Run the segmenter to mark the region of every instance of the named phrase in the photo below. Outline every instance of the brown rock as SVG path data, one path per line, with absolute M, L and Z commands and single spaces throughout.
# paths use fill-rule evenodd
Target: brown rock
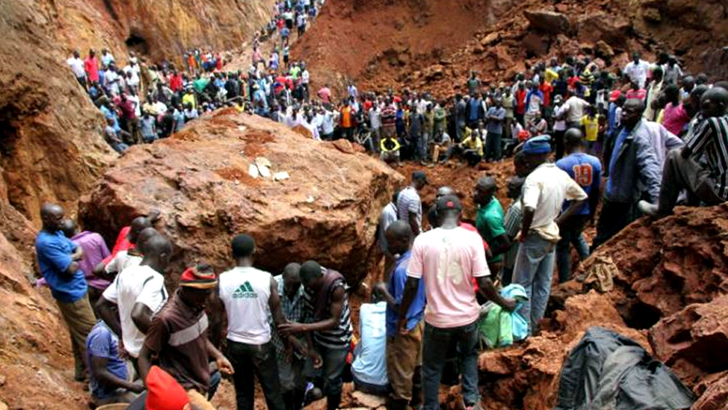
M 698 377 L 724 370 L 728 367 L 728 324 L 725 319 L 728 315 L 728 296 L 721 296 L 708 303 L 691 305 L 679 312 L 661 320 L 650 330 L 650 340 L 654 347 L 657 358 L 666 363 L 681 379 L 690 383 L 696 381 Z
M 369 394 L 359 391 L 354 391 L 352 394 L 352 406 L 357 407 L 362 407 L 368 409 L 375 409 L 384 405 L 386 401 L 385 397 L 378 396 Z
M 256 239 L 259 253 L 256 264 L 272 272 L 279 272 L 289 262 L 316 259 L 325 266 L 340 270 L 354 284 L 367 273 L 367 259 L 374 253 L 374 238 L 380 212 L 391 196 L 392 191 L 403 179 L 382 162 L 361 154 L 344 154 L 330 142 L 315 142 L 301 137 L 282 125 L 227 109 L 194 123 L 173 137 L 151 145 L 135 147 L 107 172 L 104 178 L 80 206 L 81 219 L 110 238 L 135 215 L 157 207 L 164 216 L 164 230 L 176 246 L 171 272 L 181 273 L 183 268 L 204 259 L 221 271 L 230 265 L 229 240 L 238 233 L 248 233 Z M 271 163 L 270 173 L 287 172 L 291 179 L 277 182 L 269 178 L 252 178 L 247 172 L 250 165 L 258 157 L 266 157 Z
M 728 371 L 706 377 L 695 389 L 695 393 L 699 395 L 699 399 L 693 404 L 692 410 L 722 410 L 728 408 Z
M 480 42 L 481 45 L 485 47 L 492 45 L 500 40 L 500 33 L 498 32 L 491 32 L 491 33 L 484 37 Z
M 579 17 L 575 24 L 577 32 L 577 38 L 583 42 L 590 42 L 595 43 L 602 40 L 609 44 L 616 46 L 618 45 L 624 47 L 630 34 L 631 24 L 628 18 L 610 13 L 600 12 L 596 12 L 583 15 Z
M 594 50 L 595 55 L 608 59 L 613 57 L 615 53 L 611 46 L 602 40 L 601 40 L 596 43 Z
M 546 37 L 540 34 L 530 32 L 523 38 L 522 43 L 522 47 L 526 50 L 528 54 L 535 56 L 542 56 L 548 52 L 548 42 Z
M 524 10 L 524 15 L 534 29 L 553 34 L 566 33 L 570 31 L 571 23 L 568 17 L 564 14 L 552 11 L 544 10 Z

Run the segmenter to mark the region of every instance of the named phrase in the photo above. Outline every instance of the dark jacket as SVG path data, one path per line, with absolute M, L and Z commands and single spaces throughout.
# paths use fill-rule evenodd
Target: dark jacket
M 581 341 L 572 351 L 562 367 L 556 410 L 675 410 L 688 408 L 692 406 L 694 399 L 690 390 L 686 388 L 667 366 L 655 360 L 637 343 L 626 337 L 604 328 L 592 327 L 587 330 Z

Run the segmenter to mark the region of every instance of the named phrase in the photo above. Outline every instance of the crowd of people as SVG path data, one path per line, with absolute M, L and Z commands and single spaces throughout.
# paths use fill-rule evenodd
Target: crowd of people
M 173 244 L 154 227 L 159 214 L 138 217 L 121 231 L 111 252 L 100 235 L 79 230 L 59 205 L 47 204 L 40 210 L 44 226 L 36 241 L 38 264 L 71 334 L 78 381 L 89 380 L 92 406 L 126 401 L 131 408 L 208 409 L 223 375 L 233 380 L 238 409 L 254 409 L 255 379 L 261 386 L 270 410 L 295 410 L 323 394 L 330 410 L 340 406 L 343 380 L 350 375 L 357 389 L 388 396 L 387 408 L 439 410 L 439 386 L 455 356 L 465 409 L 480 408 L 477 361 L 483 305 L 494 304 L 508 312 L 516 312 L 526 321 L 528 334 L 537 334 L 546 310 L 555 269 L 560 283 L 573 279 L 572 245 L 581 260 L 641 215 L 668 216 L 676 204 L 713 205 L 728 200 L 728 81 L 709 82 L 706 75 L 684 73 L 677 58 L 661 52 L 655 62 L 645 62 L 637 52 L 620 72 L 610 72 L 585 55 L 539 62 L 507 83 L 484 84 L 473 70 L 463 89 L 445 100 L 417 91 L 360 92 L 350 81 L 338 102 L 328 84 L 313 92 L 305 62 L 289 59 L 291 30 L 303 35 L 324 2 L 314 0 L 278 1 L 274 19 L 255 37 L 249 71 L 224 71 L 228 56 L 207 49 L 185 52 L 183 71 L 169 63 L 147 68 L 130 55 L 129 64 L 119 70 L 107 49 L 98 58 L 92 49 L 84 61 L 76 51 L 67 64 L 108 121 L 103 136 L 120 153 L 131 145 L 167 137 L 206 112 L 227 105 L 292 126 L 303 126 L 318 140 L 350 139 L 391 165 L 409 159 L 431 164 L 460 158 L 471 166 L 512 156 L 515 171 L 506 188 L 510 202 L 505 212 L 496 196 L 500 188 L 494 178 L 484 175 L 469 194 L 438 186 L 436 202 L 424 213 L 419 193 L 429 183 L 424 171 L 413 172 L 409 185 L 397 193 L 382 211 L 376 239 L 385 258 L 385 281 L 372 287 L 371 302 L 361 305 L 358 338 L 354 337 L 345 276 L 314 261 L 291 263 L 277 276 L 254 267 L 255 239 L 243 234 L 231 239 L 232 269 L 219 274 L 203 261 L 181 273 L 178 290 L 170 294 L 165 284 Z M 462 197 L 476 204 L 474 226 L 463 220 Z M 519 303 L 499 291 L 510 284 L 522 286 L 525 296 Z M 225 349 L 221 351 L 214 335 L 221 323 L 227 323 Z M 593 222 L 597 233 L 590 245 L 582 233 Z M 262 41 L 273 42 L 269 56 L 263 58 Z

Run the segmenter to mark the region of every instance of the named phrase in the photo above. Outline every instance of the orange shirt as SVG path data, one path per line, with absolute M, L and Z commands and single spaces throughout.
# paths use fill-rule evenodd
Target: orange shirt
M 350 128 L 354 125 L 352 125 L 351 111 L 351 107 L 347 106 L 341 109 L 341 124 L 342 128 Z

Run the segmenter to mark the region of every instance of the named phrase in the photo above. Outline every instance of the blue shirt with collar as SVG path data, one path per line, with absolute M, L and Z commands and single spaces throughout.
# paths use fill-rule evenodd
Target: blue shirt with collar
M 411 255 L 411 251 L 406 251 L 399 259 L 396 263 L 390 279 L 387 285 L 387 289 L 390 294 L 395 300 L 396 310 L 388 306 L 386 313 L 387 337 L 396 337 L 399 333 L 397 326 L 399 310 L 403 298 L 405 285 L 407 280 L 407 268 Z M 424 281 L 419 281 L 418 290 L 406 314 L 407 320 L 406 329 L 411 330 L 423 319 L 426 302 L 424 288 Z
M 79 269 L 70 275 L 66 271 L 73 261 L 71 256 L 78 246 L 64 236 L 62 230 L 53 233 L 42 230 L 36 237 L 36 247 L 37 259 L 40 271 L 51 289 L 51 293 L 56 300 L 65 303 L 72 303 L 82 298 L 87 293 L 87 285 L 83 271 Z

